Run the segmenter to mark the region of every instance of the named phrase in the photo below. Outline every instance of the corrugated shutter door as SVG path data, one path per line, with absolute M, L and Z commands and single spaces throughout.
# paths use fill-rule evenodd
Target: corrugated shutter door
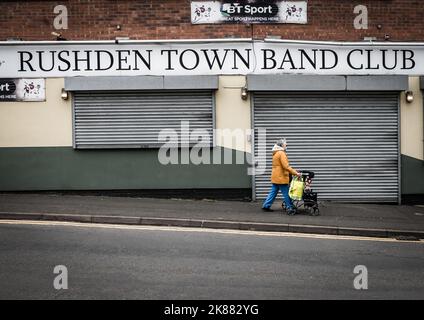
M 376 202 L 397 202 L 399 190 L 398 165 L 398 93 L 373 93 L 347 92 L 315 93 L 295 92 L 285 93 L 259 92 L 254 94 L 254 127 L 267 129 L 266 144 L 267 155 L 258 155 L 258 137 L 255 133 L 255 160 L 266 160 L 266 173 L 255 177 L 255 191 L 257 200 L 265 198 L 270 188 L 271 158 L 271 149 L 277 138 L 286 137 L 288 141 L 288 155 L 291 166 L 297 169 L 314 171 L 316 175 L 312 188 L 318 192 L 319 199 L 326 200 Z
M 189 130 L 202 129 L 207 130 L 211 135 L 213 127 L 213 102 L 212 91 L 158 91 L 154 92 L 138 91 L 111 91 L 107 92 L 74 92 L 74 148 L 126 148 L 159 147 L 158 136 L 161 129 L 172 129 L 176 131 L 181 139 L 181 121 L 188 121 Z

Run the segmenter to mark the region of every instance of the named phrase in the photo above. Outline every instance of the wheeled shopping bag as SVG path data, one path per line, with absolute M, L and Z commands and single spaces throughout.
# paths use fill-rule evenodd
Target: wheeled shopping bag
M 319 215 L 318 198 L 317 192 L 313 192 L 311 187 L 313 179 L 315 175 L 313 171 L 298 171 L 301 173 L 301 177 L 293 177 L 290 184 L 289 195 L 292 200 L 294 206 L 296 210 L 303 209 L 311 215 L 315 216 Z M 282 206 L 285 211 L 286 208 L 283 202 Z

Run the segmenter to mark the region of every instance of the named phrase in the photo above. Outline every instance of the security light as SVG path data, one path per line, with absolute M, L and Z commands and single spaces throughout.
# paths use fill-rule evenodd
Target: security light
M 69 96 L 69 94 L 63 87 L 61 93 L 61 98 L 64 100 L 68 100 Z
M 55 36 L 57 41 L 63 41 L 67 39 L 63 38 L 61 34 L 56 32 L 51 32 L 52 35 Z
M 242 87 L 241 90 L 241 96 L 242 100 L 247 100 L 248 96 L 248 92 L 246 87 Z
M 405 94 L 405 98 L 408 103 L 412 103 L 414 99 L 413 92 L 414 91 L 406 91 Z

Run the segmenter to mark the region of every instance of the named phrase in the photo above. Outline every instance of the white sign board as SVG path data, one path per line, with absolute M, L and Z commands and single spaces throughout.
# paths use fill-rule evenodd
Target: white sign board
M 64 43 L 0 45 L 0 78 L 33 78 L 87 76 L 181 75 L 279 74 L 361 75 L 424 75 L 424 44 L 380 43 L 376 44 L 362 43 L 344 43 L 339 44 L 320 42 L 298 42 L 238 41 L 226 42 L 196 42 L 150 43 L 130 42 L 121 44 L 107 43 Z
M 230 2 L 224 1 L 191 1 L 191 18 L 192 24 L 205 24 L 228 23 L 292 23 L 303 24 L 307 23 L 307 1 L 234 1 Z

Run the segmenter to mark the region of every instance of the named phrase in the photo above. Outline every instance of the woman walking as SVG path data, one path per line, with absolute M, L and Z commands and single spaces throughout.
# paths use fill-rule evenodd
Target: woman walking
M 280 189 L 283 197 L 284 204 L 288 211 L 288 214 L 292 215 L 296 213 L 295 209 L 291 200 L 289 196 L 289 188 L 290 174 L 295 175 L 301 177 L 301 174 L 292 168 L 290 167 L 288 159 L 286 153 L 287 147 L 287 143 L 285 139 L 280 139 L 275 144 L 272 149 L 273 153 L 272 164 L 272 169 L 271 180 L 272 186 L 270 191 L 267 197 L 262 206 L 262 210 L 267 211 L 273 211 L 271 207 Z

